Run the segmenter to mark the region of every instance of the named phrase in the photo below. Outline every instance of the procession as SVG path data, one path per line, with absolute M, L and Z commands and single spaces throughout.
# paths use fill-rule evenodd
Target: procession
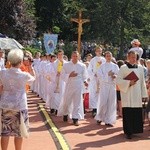
M 41 5 L 46 8 L 45 3 L 41 3 L 35 0 L 33 3 L 29 2 L 21 2 L 8 3 L 13 6 L 10 16 L 14 15 L 13 19 L 18 21 L 13 28 L 8 29 L 9 23 L 2 12 L 0 27 L 4 27 L 0 34 L 0 122 L 1 150 L 46 150 L 50 149 L 65 150 L 75 150 L 114 149 L 127 149 L 136 148 L 140 150 L 148 150 L 150 137 L 150 46 L 147 26 L 143 28 L 143 36 L 139 28 L 139 34 L 134 26 L 132 32 L 117 20 L 118 25 L 121 26 L 119 36 L 117 36 L 117 28 L 114 28 L 116 37 L 114 37 L 111 27 L 106 25 L 107 21 L 103 17 L 103 12 L 100 19 L 103 18 L 104 24 L 100 25 L 101 27 L 94 30 L 94 18 L 88 16 L 85 9 L 77 9 L 81 5 L 87 9 L 89 5 L 75 2 L 71 5 L 63 1 L 64 11 L 59 5 L 57 10 L 61 10 L 65 17 L 66 10 L 76 8 L 76 18 L 69 15 L 70 21 L 59 27 L 55 25 L 51 22 L 52 28 L 46 27 L 46 21 L 41 23 L 43 16 L 39 15 L 37 10 L 44 11 L 38 7 Z M 51 16 L 56 24 L 56 19 L 59 15 L 60 11 L 56 16 L 55 10 L 51 9 L 55 13 Z M 34 21 L 27 22 L 34 16 L 37 19 L 36 26 Z M 19 27 L 19 21 L 23 23 L 27 27 L 23 30 L 23 26 Z M 105 3 L 101 2 L 102 11 L 105 11 Z M 84 11 L 88 17 L 85 19 Z M 8 7 L 3 6 L 3 11 Z M 66 27 L 70 27 L 70 32 Z M 98 30 L 102 33 L 97 34 Z M 97 11 L 95 10 L 95 18 Z M 83 29 L 83 25 L 87 27 Z M 110 29 L 108 34 L 107 29 Z

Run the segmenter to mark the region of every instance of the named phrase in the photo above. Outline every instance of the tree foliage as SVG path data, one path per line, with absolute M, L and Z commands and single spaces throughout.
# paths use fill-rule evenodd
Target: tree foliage
M 104 43 L 110 43 L 108 44 L 118 45 L 124 48 L 127 42 L 134 38 L 138 38 L 144 42 L 148 43 L 150 34 L 150 1 L 146 0 L 131 0 L 89 0 L 76 0 L 78 1 L 70 0 L 36 0 L 36 7 L 37 17 L 39 18 L 38 23 L 38 29 L 44 31 L 54 26 L 58 26 L 62 32 L 60 33 L 60 37 L 67 39 L 73 40 L 77 39 L 76 32 L 77 34 L 77 24 L 70 22 L 70 18 L 74 17 L 78 17 L 77 11 L 81 9 L 83 10 L 83 18 L 89 18 L 91 23 L 84 24 L 83 27 L 84 30 L 82 39 L 87 40 L 95 39 L 100 41 Z
M 32 38 L 35 32 L 35 25 L 34 8 L 34 0 L 4 0 L 0 0 L 0 5 L 1 3 L 0 10 L 0 32 L 7 35 L 11 37 L 13 37 L 19 40 L 28 40 Z
M 134 38 L 138 38 L 147 46 L 150 42 L 150 1 L 148 0 L 85 0 L 25 0 L 0 0 L 1 5 L 0 8 L 0 32 L 13 36 L 16 36 L 17 39 L 29 39 L 33 36 L 35 27 L 35 19 L 37 27 L 36 29 L 39 33 L 50 32 L 59 34 L 59 38 L 63 38 L 65 40 L 77 40 L 77 24 L 69 20 L 72 18 L 78 18 L 78 10 L 83 10 L 83 18 L 90 19 L 90 23 L 83 24 L 83 29 L 82 40 L 95 40 L 99 41 L 104 44 L 109 44 L 116 45 L 124 49 L 130 41 Z

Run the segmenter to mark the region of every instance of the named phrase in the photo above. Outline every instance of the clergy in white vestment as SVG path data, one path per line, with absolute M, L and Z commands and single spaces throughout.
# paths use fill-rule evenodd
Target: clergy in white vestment
M 63 65 L 67 62 L 63 59 L 64 53 L 64 51 L 62 50 L 58 50 L 57 55 L 57 60 L 53 63 L 55 74 L 55 82 L 54 97 L 53 101 L 51 103 L 52 111 L 51 111 L 53 114 L 53 109 L 57 115 L 57 111 L 59 107 L 62 96 L 63 97 L 65 86 L 65 82 L 62 80 L 61 80 L 60 76 L 62 71 Z
M 95 50 L 95 52 L 96 56 L 93 58 L 91 60 L 88 67 L 88 73 L 90 78 L 89 89 L 89 108 L 93 109 L 92 113 L 93 117 L 95 117 L 97 109 L 97 105 L 99 92 L 100 85 L 97 77 L 97 70 L 100 68 L 101 64 L 105 63 L 106 60 L 105 59 L 102 55 L 101 57 L 102 52 L 102 48 L 101 47 L 97 47 Z
M 127 59 L 128 57 L 128 63 L 122 66 L 121 67 L 118 74 L 116 81 L 121 93 L 121 97 L 123 110 L 123 128 L 125 135 L 126 133 L 126 138 L 130 139 L 132 138 L 132 134 L 141 133 L 143 132 L 143 126 L 142 107 L 142 99 L 146 98 L 148 97 L 147 92 L 144 76 L 144 72 L 142 66 L 136 64 L 137 55 L 136 52 L 132 51 L 131 50 L 128 54 Z M 125 79 L 133 70 L 134 76 L 131 76 L 130 80 L 127 80 Z M 137 79 L 135 78 L 137 75 Z
M 87 73 L 85 64 L 82 63 L 78 60 L 79 54 L 77 51 L 73 51 L 72 54 L 71 59 L 72 57 L 71 61 L 65 64 L 64 64 L 62 72 L 61 78 L 66 81 L 66 86 L 64 95 L 59 108 L 58 112 L 58 116 L 63 116 L 63 120 L 66 121 L 68 121 L 68 116 L 73 119 L 73 124 L 76 126 L 78 126 L 78 120 L 83 119 L 84 119 L 83 104 L 83 99 L 82 95 L 83 85 L 84 83 L 87 87 L 87 81 L 86 83 L 87 77 Z
M 112 59 L 112 54 L 110 51 L 106 51 L 105 54 L 106 63 L 102 64 L 97 73 L 97 75 L 100 80 L 100 89 L 98 102 L 97 109 L 97 113 L 95 117 L 96 120 L 99 125 L 101 122 L 104 122 L 106 126 L 113 126 L 113 125 L 116 121 L 116 88 L 115 79 L 118 73 L 119 69 L 118 65 L 117 65 L 111 61 Z

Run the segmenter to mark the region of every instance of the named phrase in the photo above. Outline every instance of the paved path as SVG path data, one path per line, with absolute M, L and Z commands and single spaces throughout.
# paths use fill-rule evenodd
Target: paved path
M 23 145 L 23 150 L 55 150 L 57 149 L 55 145 L 54 141 L 49 131 L 45 125 L 45 124 L 41 115 L 39 112 L 38 108 L 38 104 L 43 102 L 34 94 L 29 92 L 28 97 L 29 114 L 30 128 L 30 133 L 29 138 L 25 139 L 24 138 Z M 8 150 L 15 150 L 13 144 L 13 140 L 11 137 Z
M 133 137 L 133 139 L 129 140 L 125 139 L 122 129 L 122 119 L 117 119 L 117 121 L 114 127 L 109 128 L 104 125 L 105 124 L 99 125 L 97 125 L 95 120 L 91 117 L 91 114 L 87 114 L 86 119 L 82 121 L 80 121 L 80 126 L 77 127 L 72 125 L 72 121 L 71 120 L 67 123 L 62 122 L 62 118 L 58 117 L 52 116 L 52 119 L 55 123 L 61 132 L 67 140 L 72 150 L 121 150 L 132 150 L 130 149 L 136 150 L 134 149 L 141 150 L 149 150 L 150 148 L 150 133 L 148 124 L 145 124 L 144 133 L 145 134 L 138 134 Z
M 122 119 L 118 118 L 114 127 L 109 128 L 104 125 L 97 125 L 95 120 L 92 118 L 90 113 L 86 113 L 85 120 L 79 121 L 80 125 L 77 127 L 72 125 L 72 120 L 70 120 L 67 123 L 62 121 L 62 117 L 58 117 L 53 115 L 49 115 L 44 108 L 44 103 L 32 93 L 29 93 L 28 96 L 29 109 L 30 123 L 31 132 L 29 138 L 24 140 L 23 146 L 23 150 L 70 150 L 68 149 L 75 150 L 129 150 L 133 149 L 142 150 L 150 150 L 150 127 L 146 121 L 144 129 L 144 133 L 135 135 L 133 139 L 129 140 L 125 139 L 122 129 Z M 12 138 L 9 146 L 9 150 L 14 150 L 12 147 Z

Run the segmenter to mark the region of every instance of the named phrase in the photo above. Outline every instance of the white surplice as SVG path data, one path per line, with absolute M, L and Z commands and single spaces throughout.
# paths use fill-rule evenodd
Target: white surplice
M 115 64 L 111 62 L 107 62 L 103 64 L 102 64 L 100 68 L 97 73 L 98 77 L 100 80 L 100 89 L 98 102 L 97 109 L 97 113 L 95 119 L 106 123 L 107 124 L 114 124 L 116 121 L 116 88 L 115 79 L 112 79 L 108 74 L 109 71 L 112 71 L 116 76 L 118 73 L 119 69 L 118 65 Z
M 87 78 L 87 73 L 86 66 L 82 63 L 78 61 L 75 65 L 72 61 L 68 62 L 69 63 L 64 64 L 61 77 L 65 82 L 66 80 L 66 86 L 64 95 L 61 102 L 60 106 L 58 110 L 58 116 L 68 115 L 71 117 L 69 118 L 80 119 L 84 119 L 83 102 L 82 92 L 83 88 L 83 83 Z M 69 77 L 69 75 L 72 71 L 76 71 L 74 72 L 78 74 L 76 77 Z
M 96 57 L 92 58 L 89 64 L 88 69 L 88 73 L 90 78 L 89 89 L 89 108 L 96 109 L 97 107 L 98 97 L 99 93 L 98 91 L 99 87 L 97 86 L 99 86 L 98 82 L 98 78 L 94 75 L 97 74 L 97 70 L 98 70 L 100 66 L 98 68 L 97 63 L 101 61 L 103 65 L 104 62 L 105 64 L 105 60 L 106 61 L 104 57 L 100 56 L 101 57 L 95 56 Z
M 53 64 L 54 69 L 55 73 L 55 78 L 56 76 L 55 80 L 54 85 L 55 89 L 53 90 L 55 91 L 57 87 L 57 82 L 58 78 L 60 79 L 59 80 L 58 86 L 59 92 L 58 93 L 56 92 L 57 93 L 54 92 L 54 99 L 51 104 L 52 108 L 53 109 L 54 109 L 58 110 L 60 103 L 61 99 L 63 96 L 65 88 L 65 83 L 60 77 L 56 78 L 58 77 L 56 77 L 58 71 L 57 71 L 59 63 L 59 62 L 58 58 Z M 63 66 L 66 62 L 65 59 L 64 61 L 63 59 Z M 61 72 L 60 73 L 61 75 Z
M 47 62 L 45 74 L 44 76 L 47 82 L 46 83 L 46 90 L 45 88 L 46 96 L 46 107 L 52 108 L 52 103 L 54 100 L 54 91 L 55 85 L 54 87 L 55 83 L 56 73 L 54 70 L 53 63 L 49 62 L 48 64 Z
M 138 64 L 138 68 L 128 68 L 127 65 L 125 65 L 121 66 L 121 67 L 117 77 L 116 81 L 121 93 L 122 107 L 127 107 L 134 108 L 138 107 L 136 108 L 142 107 L 142 98 L 148 97 L 147 95 L 147 91 L 145 83 L 143 67 L 139 65 Z M 129 80 L 125 80 L 124 78 L 129 74 L 132 72 L 133 71 L 134 71 L 136 75 L 137 75 L 139 79 L 134 86 L 129 86 L 130 82 Z

